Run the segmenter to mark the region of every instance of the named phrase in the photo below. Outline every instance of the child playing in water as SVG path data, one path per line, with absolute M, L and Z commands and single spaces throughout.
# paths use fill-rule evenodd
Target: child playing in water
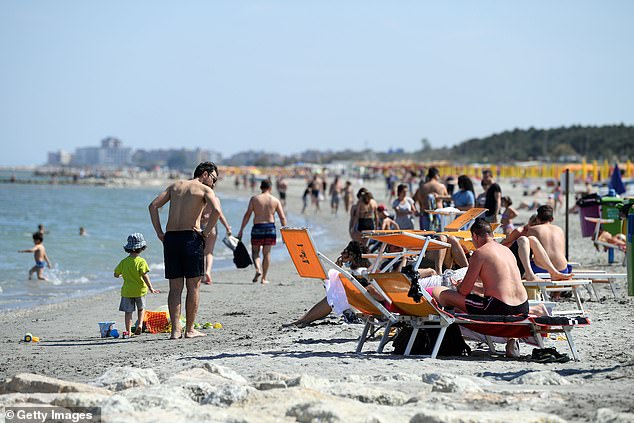
M 129 255 L 120 262 L 116 267 L 114 271 L 114 277 L 117 278 L 123 275 L 123 284 L 121 290 L 121 299 L 119 310 L 125 312 L 125 324 L 127 333 L 131 333 L 132 318 L 132 314 L 136 309 L 138 313 L 138 323 L 135 331 L 135 335 L 140 335 L 142 331 L 145 303 L 145 297 L 148 291 L 155 294 L 160 293 L 160 291 L 153 288 L 148 276 L 149 268 L 146 260 L 140 257 L 140 253 L 146 249 L 146 241 L 141 233 L 135 233 L 128 236 L 124 249 Z
M 46 250 L 43 244 L 43 237 L 42 233 L 38 231 L 33 234 L 32 236 L 34 244 L 34 248 L 22 250 L 18 250 L 18 252 L 28 253 L 33 251 L 34 255 L 35 265 L 29 271 L 29 280 L 32 280 L 32 273 L 37 273 L 38 280 L 47 280 L 43 275 L 43 270 L 46 264 L 50 270 L 51 266 Z

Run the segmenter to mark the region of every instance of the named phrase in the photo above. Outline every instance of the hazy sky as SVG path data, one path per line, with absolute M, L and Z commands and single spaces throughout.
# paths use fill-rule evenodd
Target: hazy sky
M 0 165 L 44 164 L 47 151 L 97 145 L 105 136 L 115 136 L 133 148 L 167 148 L 200 147 L 219 151 L 226 157 L 238 151 L 253 149 L 289 153 L 308 149 L 419 148 L 421 138 L 428 138 L 433 146 L 442 146 L 515 128 L 634 123 L 634 1 L 324 1 L 38 1 L 0 0 Z

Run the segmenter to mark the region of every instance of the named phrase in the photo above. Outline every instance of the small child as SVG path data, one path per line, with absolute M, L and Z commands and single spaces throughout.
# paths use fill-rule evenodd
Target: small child
M 135 233 L 128 236 L 124 249 L 129 255 L 120 262 L 116 267 L 114 271 L 114 277 L 117 278 L 123 275 L 123 284 L 121 290 L 121 299 L 119 310 L 125 312 L 125 324 L 127 333 L 131 332 L 132 318 L 132 314 L 137 308 L 138 314 L 138 323 L 135 331 L 135 335 L 140 335 L 142 331 L 145 303 L 145 295 L 149 292 L 156 294 L 161 292 L 153 288 L 148 276 L 149 268 L 146 260 L 140 257 L 140 253 L 146 249 L 146 241 L 141 233 Z
M 35 265 L 29 271 L 29 280 L 32 280 L 32 273 L 37 273 L 38 280 L 47 280 L 43 275 L 43 270 L 46 264 L 50 270 L 51 265 L 44 246 L 43 243 L 43 237 L 42 232 L 38 231 L 38 232 L 33 233 L 32 237 L 35 245 L 33 248 L 29 249 L 22 250 L 18 250 L 18 252 L 28 253 L 33 251 L 34 255 Z

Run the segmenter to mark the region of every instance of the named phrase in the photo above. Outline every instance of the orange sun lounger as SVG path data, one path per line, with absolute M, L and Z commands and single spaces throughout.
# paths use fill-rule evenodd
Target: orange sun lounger
M 361 313 L 366 323 L 357 347 L 357 352 L 361 351 L 362 346 L 367 339 L 370 329 L 374 329 L 369 336 L 372 336 L 378 327 L 386 327 L 384 338 L 381 343 L 380 348 L 387 342 L 390 327 L 399 321 L 398 317 L 386 309 L 386 307 L 374 298 L 360 282 L 349 272 L 338 265 L 315 248 L 313 240 L 306 228 L 281 228 L 280 232 L 299 275 L 303 277 L 323 280 L 328 279 L 322 261 L 338 271 L 347 297 L 348 303 Z
M 386 270 L 389 269 L 405 255 L 411 255 L 411 252 L 416 252 L 418 257 L 414 268 L 418 268 L 427 251 L 439 250 L 449 248 L 450 244 L 438 240 L 434 238 L 435 232 L 431 231 L 398 230 L 394 231 L 365 231 L 362 236 L 368 239 L 375 240 L 381 243 L 378 255 L 371 271 L 375 272 L 378 270 L 388 244 L 399 247 L 403 249 L 403 251 L 394 255 L 389 256 L 394 258 L 382 269 Z

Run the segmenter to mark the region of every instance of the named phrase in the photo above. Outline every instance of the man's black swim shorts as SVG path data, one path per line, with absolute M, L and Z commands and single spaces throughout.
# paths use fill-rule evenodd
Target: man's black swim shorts
M 188 278 L 201 277 L 204 273 L 204 238 L 198 233 L 192 230 L 187 231 L 170 231 L 165 234 L 163 243 L 165 267 L 165 279 Z

